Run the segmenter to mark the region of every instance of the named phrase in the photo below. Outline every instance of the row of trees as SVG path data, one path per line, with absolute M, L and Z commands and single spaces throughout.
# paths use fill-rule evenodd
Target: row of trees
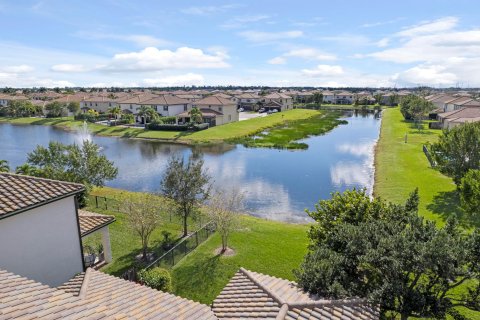
M 426 100 L 422 97 L 415 95 L 411 94 L 402 98 L 400 104 L 400 110 L 406 121 L 407 120 L 414 120 L 417 125 L 417 128 L 420 128 L 421 121 L 426 117 L 430 111 L 432 111 L 435 107 L 432 102 Z
M 463 319 L 453 307 L 460 306 L 480 311 L 480 235 L 478 231 L 468 234 L 460 230 L 455 219 L 450 219 L 443 228 L 437 228 L 434 222 L 426 221 L 418 215 L 419 191 L 414 191 L 403 205 L 388 203 L 378 198 L 371 199 L 365 191 L 354 190 L 333 194 L 331 200 L 320 201 L 309 214 L 315 221 L 309 233 L 310 243 L 308 252 L 301 266 L 295 273 L 299 284 L 310 293 L 333 299 L 356 297 L 366 298 L 370 303 L 381 306 L 382 318 L 395 318 L 399 313 L 402 320 L 412 316 L 443 318 L 448 314 L 457 319 Z M 452 296 L 450 291 L 462 285 L 469 287 L 465 295 Z
M 51 102 L 45 105 L 45 107 L 38 105 L 33 104 L 30 100 L 10 100 L 6 107 L 0 108 L 0 111 L 3 115 L 11 117 L 26 117 L 39 116 L 44 114 L 44 108 L 46 112 L 47 117 L 57 117 L 66 116 L 68 111 L 76 113 L 80 110 L 80 106 L 78 102 L 62 103 L 57 101 Z

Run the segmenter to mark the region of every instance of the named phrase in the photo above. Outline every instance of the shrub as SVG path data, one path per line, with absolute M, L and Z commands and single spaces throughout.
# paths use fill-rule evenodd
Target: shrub
M 148 130 L 167 131 L 186 131 L 188 130 L 190 126 L 188 124 L 182 125 L 166 124 L 162 124 L 155 121 L 156 122 L 148 123 L 147 126 L 146 126 Z
M 176 117 L 174 116 L 169 116 L 165 117 L 162 117 L 158 119 L 164 124 L 175 124 L 176 122 Z
M 138 277 L 141 282 L 148 287 L 166 292 L 170 292 L 172 289 L 172 282 L 170 273 L 165 269 L 159 267 L 148 270 L 145 269 L 138 272 Z
M 207 123 L 204 123 L 200 124 L 196 124 L 193 126 L 193 130 L 195 131 L 199 131 L 204 130 L 209 128 L 209 124 Z

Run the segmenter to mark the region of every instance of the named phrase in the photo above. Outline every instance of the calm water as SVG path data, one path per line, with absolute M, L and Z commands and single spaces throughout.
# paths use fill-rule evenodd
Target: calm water
M 93 141 L 102 147 L 102 152 L 118 166 L 119 172 L 118 178 L 107 183 L 108 186 L 138 191 L 158 191 L 160 181 L 170 155 L 178 153 L 187 157 L 193 153 L 203 153 L 206 166 L 216 185 L 224 187 L 235 186 L 245 193 L 247 210 L 253 215 L 271 219 L 296 222 L 309 221 L 304 208 L 311 209 L 318 200 L 329 198 L 330 193 L 356 187 L 366 187 L 370 192 L 373 184 L 373 149 L 379 133 L 380 120 L 372 114 L 358 116 L 352 113 L 345 116 L 349 124 L 340 126 L 326 135 L 304 139 L 310 149 L 303 151 L 290 151 L 269 149 L 249 148 L 224 144 L 208 147 L 195 147 L 147 141 L 92 136 Z M 66 143 L 82 142 L 82 135 L 67 132 L 47 126 L 19 126 L 7 124 L 0 124 L 0 159 L 8 160 L 12 169 L 25 162 L 27 153 L 33 150 L 36 145 L 47 145 L 50 140 Z

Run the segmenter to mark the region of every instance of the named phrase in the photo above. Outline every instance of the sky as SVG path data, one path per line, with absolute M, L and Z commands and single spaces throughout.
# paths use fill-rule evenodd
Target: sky
M 0 87 L 129 86 L 240 85 L 248 86 L 383 87 L 413 87 L 421 85 L 436 87 L 480 87 L 480 2 L 475 0 L 355 1 L 272 1 L 268 0 L 242 1 L 139 1 L 114 0 L 78 1 L 70 0 L 10 1 L 0 0 Z

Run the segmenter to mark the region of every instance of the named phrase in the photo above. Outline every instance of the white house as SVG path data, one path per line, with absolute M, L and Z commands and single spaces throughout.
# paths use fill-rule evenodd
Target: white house
M 0 267 L 45 284 L 56 286 L 68 280 L 76 274 L 84 271 L 84 265 L 81 238 L 78 217 L 76 196 L 85 189 L 83 185 L 30 177 L 20 175 L 0 173 L 0 248 Z
M 323 96 L 323 102 L 326 103 L 330 103 L 330 104 L 335 102 L 335 93 L 331 91 L 326 90 L 322 92 Z
M 188 110 L 192 103 L 189 100 L 180 98 L 174 95 L 160 95 L 148 100 L 142 102 L 141 105 L 152 107 L 159 115 L 164 116 L 175 116 L 183 112 Z
M 239 121 L 239 115 L 237 111 L 237 106 L 235 102 L 231 100 L 218 97 L 214 96 L 208 96 L 208 97 L 201 99 L 197 101 L 193 102 L 192 107 L 198 108 L 202 114 L 205 123 L 209 123 L 210 126 L 222 125 L 228 123 L 232 122 Z M 190 107 L 188 110 L 176 116 L 179 122 L 188 122 L 190 119 L 189 111 L 192 109 Z
M 282 93 L 273 92 L 265 96 L 264 97 L 263 102 L 267 105 L 272 102 L 277 104 L 282 107 L 280 111 L 284 111 L 286 110 L 293 109 L 293 101 L 292 97 Z
M 82 238 L 97 232 L 101 232 L 103 236 L 103 262 L 111 262 L 111 254 L 108 225 L 114 221 L 113 217 L 85 212 L 80 217 L 77 206 L 77 195 L 85 190 L 83 185 L 0 172 L 0 269 L 4 269 L 51 286 L 57 286 L 67 281 L 76 274 L 85 271 L 85 264 L 82 243 Z
M 243 108 L 247 110 L 251 110 L 255 111 L 259 108 L 258 103 L 263 98 L 253 93 L 243 93 L 235 96 L 238 107 L 239 107 Z

